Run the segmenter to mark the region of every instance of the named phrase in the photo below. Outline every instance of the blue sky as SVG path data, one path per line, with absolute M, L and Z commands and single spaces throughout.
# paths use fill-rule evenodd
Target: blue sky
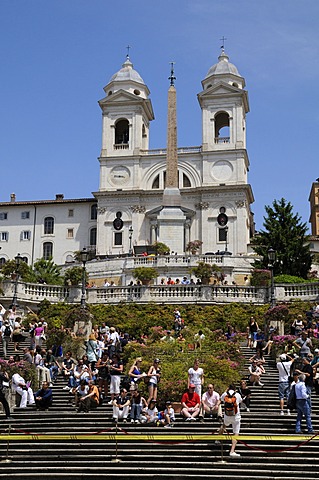
M 101 146 L 101 110 L 96 102 L 104 96 L 103 88 L 125 60 L 126 45 L 131 45 L 130 56 L 135 68 L 149 87 L 155 115 L 151 127 L 150 148 L 164 147 L 166 143 L 166 107 L 170 60 L 175 60 L 176 85 L 178 97 L 178 146 L 201 145 L 201 114 L 197 96 L 201 89 L 201 81 L 220 53 L 221 37 L 226 36 L 225 48 L 230 58 L 246 81 L 251 111 L 247 117 L 248 152 L 251 164 L 249 178 L 255 197 L 253 208 L 258 229 L 262 227 L 265 206 L 282 197 L 290 201 L 306 223 L 309 217 L 308 197 L 312 182 L 319 177 L 318 153 L 319 149 L 319 0 L 160 0 L 111 2 L 107 0 L 0 0 L 0 52 L 1 66 L 0 111 L 1 201 L 7 201 L 13 191 L 19 200 L 50 199 L 63 192 L 66 198 L 89 197 L 99 186 L 99 165 L 97 160 Z

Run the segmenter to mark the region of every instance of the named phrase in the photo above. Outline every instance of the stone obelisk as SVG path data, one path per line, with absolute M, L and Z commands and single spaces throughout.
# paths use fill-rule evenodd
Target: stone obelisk
M 159 235 L 159 240 L 167 244 L 174 253 L 183 254 L 185 250 L 184 241 L 184 227 L 186 218 L 181 208 L 181 196 L 178 184 L 178 166 L 177 143 L 177 126 L 176 103 L 176 91 L 174 83 L 175 77 L 174 75 L 173 62 L 171 66 L 170 86 L 168 92 L 168 112 L 167 135 L 166 179 L 166 183 L 163 194 L 163 207 L 158 217 Z

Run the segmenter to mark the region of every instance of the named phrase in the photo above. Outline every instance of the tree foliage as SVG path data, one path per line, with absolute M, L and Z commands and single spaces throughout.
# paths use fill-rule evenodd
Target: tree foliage
M 280 201 L 274 200 L 272 206 L 265 206 L 267 216 L 264 217 L 263 229 L 255 237 L 252 242 L 254 251 L 263 258 L 255 263 L 256 268 L 268 269 L 269 263 L 267 252 L 272 247 L 277 253 L 277 259 L 274 265 L 274 275 L 284 274 L 293 275 L 306 278 L 312 263 L 312 259 L 307 234 L 307 228 L 306 223 L 302 223 L 299 215 L 293 213 L 293 206 L 283 198 Z
M 83 267 L 78 266 L 74 266 L 69 268 L 65 271 L 64 278 L 64 283 L 65 285 L 69 285 L 76 286 L 82 283 L 83 269 Z M 85 278 L 86 282 L 88 280 L 88 276 L 86 270 L 85 272 Z
M 35 281 L 38 283 L 42 283 L 54 285 L 58 285 L 63 283 L 63 277 L 61 274 L 61 268 L 55 264 L 51 258 L 47 260 L 42 258 L 36 261 L 34 265 L 33 270 L 35 277 Z
M 30 282 L 34 281 L 35 279 L 32 269 L 26 262 L 22 261 L 20 265 L 19 264 L 18 273 L 20 278 L 25 281 Z M 1 267 L 1 272 L 3 276 L 7 278 L 11 278 L 13 274 L 14 275 L 17 274 L 17 267 L 16 262 L 13 258 L 4 263 Z

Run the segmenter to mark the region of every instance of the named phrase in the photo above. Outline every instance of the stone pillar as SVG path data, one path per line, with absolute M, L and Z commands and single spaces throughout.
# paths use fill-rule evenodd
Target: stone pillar
M 186 217 L 181 208 L 181 198 L 180 191 L 178 187 L 178 167 L 177 144 L 177 128 L 176 105 L 176 90 L 173 82 L 175 79 L 172 64 L 171 78 L 170 76 L 171 84 L 168 91 L 168 113 L 167 136 L 166 180 L 166 185 L 163 194 L 163 207 L 158 216 L 157 220 L 159 231 L 159 240 L 169 246 L 171 251 L 181 254 L 184 252 L 184 228 Z

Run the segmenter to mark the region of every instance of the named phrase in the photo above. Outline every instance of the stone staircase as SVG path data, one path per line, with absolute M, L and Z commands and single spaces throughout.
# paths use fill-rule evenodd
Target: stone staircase
M 66 382 L 60 376 L 53 388 L 55 401 L 49 411 L 39 412 L 30 407 L 26 409 L 13 411 L 14 421 L 9 425 L 4 416 L 0 416 L 0 478 L 20 479 L 33 478 L 90 478 L 94 476 L 105 478 L 129 477 L 133 478 L 214 479 L 232 476 L 246 480 L 263 479 L 313 480 L 319 477 L 316 458 L 319 454 L 319 445 L 317 437 L 309 441 L 297 439 L 294 433 L 295 415 L 280 416 L 277 394 L 277 372 L 274 363 L 268 358 L 263 379 L 264 387 L 253 387 L 251 412 L 242 412 L 241 435 L 272 436 L 258 440 L 241 440 L 236 449 L 242 456 L 235 458 L 228 457 L 230 439 L 216 443 L 214 434 L 218 428 L 217 420 L 207 420 L 203 423 L 184 422 L 178 417 L 174 428 L 168 429 L 141 424 L 119 423 L 120 441 L 116 442 L 116 436 L 104 439 L 102 435 L 115 434 L 117 429 L 112 422 L 112 407 L 105 403 L 95 411 L 88 413 L 76 413 L 69 393 L 62 389 Z M 318 400 L 313 394 L 313 422 L 315 431 L 319 431 Z M 141 438 L 145 435 L 165 435 L 167 439 L 161 441 Z M 42 440 L 36 436 L 43 435 L 62 435 L 59 439 Z M 7 441 L 5 436 L 9 433 L 19 435 L 18 440 Z M 252 352 L 243 346 L 244 355 L 248 359 Z M 192 440 L 191 435 L 204 435 L 204 439 Z M 90 435 L 90 438 L 74 438 L 82 434 Z M 176 440 L 176 435 L 187 436 Z M 282 434 L 289 439 L 281 439 Z

